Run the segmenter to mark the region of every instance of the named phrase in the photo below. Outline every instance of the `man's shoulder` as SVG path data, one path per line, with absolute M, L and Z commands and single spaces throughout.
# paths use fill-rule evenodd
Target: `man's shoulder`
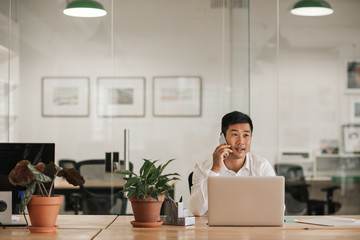
M 264 157 L 260 156 L 260 155 L 249 152 L 249 155 L 252 161 L 252 162 L 261 164 L 262 163 L 270 162 Z
M 197 165 L 203 169 L 211 169 L 213 161 L 211 157 L 210 157 L 204 161 L 200 162 L 197 163 Z

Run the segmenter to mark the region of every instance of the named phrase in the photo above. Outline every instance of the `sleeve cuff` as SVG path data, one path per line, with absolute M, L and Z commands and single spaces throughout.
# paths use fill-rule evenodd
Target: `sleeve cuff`
M 220 176 L 220 174 L 218 173 L 216 173 L 211 170 L 210 171 L 208 176 Z

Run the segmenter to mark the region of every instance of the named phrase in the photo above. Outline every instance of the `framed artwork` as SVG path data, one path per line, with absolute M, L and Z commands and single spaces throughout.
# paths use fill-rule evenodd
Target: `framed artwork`
M 99 77 L 97 81 L 97 90 L 98 104 L 97 108 L 98 112 L 98 116 L 103 117 L 145 117 L 145 78 L 141 77 Z
M 342 126 L 343 142 L 343 151 L 344 153 L 348 153 L 359 154 L 360 152 L 360 124 L 347 124 Z
M 347 68 L 346 87 L 346 92 L 349 93 L 360 93 L 360 62 L 353 61 L 349 61 L 348 63 L 347 61 Z
M 163 76 L 159 77 L 153 77 L 153 115 L 157 117 L 200 117 L 202 112 L 202 81 L 201 77 L 195 76 Z
M 351 123 L 360 123 L 360 98 L 356 98 L 358 99 L 351 99 L 350 112 L 350 119 Z
M 89 101 L 90 97 L 89 90 L 89 77 L 42 77 L 42 116 L 47 117 L 89 117 Z

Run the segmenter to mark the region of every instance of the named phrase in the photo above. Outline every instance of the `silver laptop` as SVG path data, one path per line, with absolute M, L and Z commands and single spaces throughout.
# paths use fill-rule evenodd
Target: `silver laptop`
M 284 219 L 284 177 L 280 176 L 268 177 L 233 177 L 214 176 L 208 178 L 208 222 L 209 226 L 282 226 Z

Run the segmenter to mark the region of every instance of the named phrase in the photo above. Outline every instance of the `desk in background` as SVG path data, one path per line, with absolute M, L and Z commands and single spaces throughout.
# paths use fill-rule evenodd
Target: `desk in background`
M 101 179 L 86 179 L 84 186 L 88 189 L 100 192 L 105 189 L 109 189 L 112 188 L 113 193 L 117 193 L 122 190 L 125 184 L 125 180 L 119 175 L 115 175 L 116 177 L 109 174 L 105 178 Z M 73 193 L 80 193 L 79 186 L 74 186 L 68 183 L 65 179 L 61 178 L 55 178 L 54 189 L 54 194 L 65 195 L 65 199 L 63 204 L 69 204 L 65 208 L 67 210 L 72 209 L 69 196 Z M 169 191 L 171 197 L 174 199 L 174 190 Z M 169 184 L 175 187 L 175 181 L 170 181 Z M 164 214 L 164 209 L 162 206 L 161 213 Z M 123 206 L 121 211 L 125 212 L 124 211 Z

